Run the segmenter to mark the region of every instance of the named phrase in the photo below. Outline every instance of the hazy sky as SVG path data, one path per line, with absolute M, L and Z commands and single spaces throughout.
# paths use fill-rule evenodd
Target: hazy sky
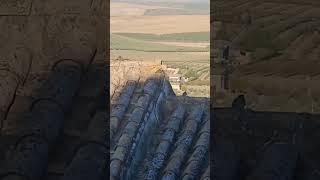
M 164 2 L 179 3 L 184 3 L 188 2 L 187 3 L 191 2 L 196 3 L 208 3 L 211 1 L 209 0 L 111 0 L 115 2 L 119 1 L 134 2 Z

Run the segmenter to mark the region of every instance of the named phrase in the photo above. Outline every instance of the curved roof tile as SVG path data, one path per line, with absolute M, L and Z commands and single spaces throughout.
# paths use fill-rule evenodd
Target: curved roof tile
M 200 128 L 211 124 L 202 122 L 205 113 L 208 117 L 208 109 L 204 108 L 204 99 L 200 100 L 196 99 L 191 103 L 185 103 L 186 101 L 180 98 L 175 98 L 174 94 L 170 91 L 170 84 L 165 80 L 163 74 L 156 74 L 156 75 L 138 84 L 134 94 L 131 98 L 131 103 L 124 113 L 123 124 L 118 142 L 110 148 L 116 150 L 111 152 L 111 158 L 118 154 L 117 148 L 122 147 L 126 147 L 131 152 L 124 152 L 120 155 L 126 154 L 126 159 L 122 155 L 117 159 L 112 160 L 110 166 L 112 172 L 111 178 L 116 178 L 145 179 L 154 180 L 160 177 L 163 179 L 180 179 L 184 168 L 187 164 L 187 160 L 192 157 L 193 152 L 198 155 L 202 152 L 203 148 L 207 148 L 204 144 L 205 142 L 206 132 L 209 128 L 203 128 L 202 133 L 205 135 L 200 135 Z M 193 147 L 199 138 L 199 147 Z M 202 163 L 203 164 L 208 164 L 208 157 Z M 138 109 L 145 112 L 141 114 L 136 112 Z

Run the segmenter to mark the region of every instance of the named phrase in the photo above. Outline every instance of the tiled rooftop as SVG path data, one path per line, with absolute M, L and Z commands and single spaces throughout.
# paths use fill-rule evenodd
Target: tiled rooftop
M 209 177 L 209 173 L 205 171 L 209 164 L 209 155 L 208 157 L 210 131 L 209 110 L 208 99 L 203 98 L 179 97 L 175 96 L 169 83 L 161 73 L 157 73 L 144 81 L 129 81 L 118 96 L 114 96 L 111 113 L 110 124 L 111 130 L 110 179 L 173 179 L 199 179 L 202 175 L 204 179 Z
M 4 126 L 1 131 L 0 146 L 1 155 L 0 158 L 0 179 L 7 180 L 11 179 L 32 180 L 97 180 L 105 177 L 108 170 L 106 163 L 108 156 L 108 142 L 107 137 L 108 129 L 106 100 L 107 101 L 106 93 L 103 88 L 104 80 L 105 63 L 101 62 L 94 62 L 87 67 L 84 67 L 76 62 L 68 60 L 64 60 L 56 64 L 52 71 L 41 74 L 31 74 L 26 85 L 33 85 L 36 90 L 32 93 L 18 93 L 7 117 L 4 121 Z M 33 76 L 40 76 L 43 81 L 39 81 Z
M 215 122 L 213 132 L 214 137 L 213 141 L 213 174 L 216 179 L 230 179 L 249 180 L 276 180 L 280 179 L 301 180 L 313 180 L 320 179 L 319 169 L 320 167 L 320 157 L 317 150 L 320 146 L 318 142 L 319 133 L 318 132 L 320 115 L 314 114 L 287 112 L 260 112 L 245 108 L 245 100 L 240 96 L 233 102 L 233 107 L 227 108 L 214 108 L 214 114 L 211 119 Z

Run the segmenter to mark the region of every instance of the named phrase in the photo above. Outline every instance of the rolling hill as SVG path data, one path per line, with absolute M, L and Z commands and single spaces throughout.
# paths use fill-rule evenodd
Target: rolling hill
M 113 51 L 113 49 L 120 50 L 133 50 L 137 51 L 156 52 L 205 52 L 209 51 L 209 47 L 205 48 L 197 47 L 193 47 L 179 46 L 171 45 L 156 43 L 139 39 L 137 39 L 130 37 L 123 36 L 116 34 L 111 34 L 110 43 L 110 47 Z

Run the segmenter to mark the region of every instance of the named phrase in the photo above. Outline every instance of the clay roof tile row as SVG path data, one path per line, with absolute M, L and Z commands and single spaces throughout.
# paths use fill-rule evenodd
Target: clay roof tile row
M 119 126 L 118 135 L 114 136 L 113 140 L 118 139 L 116 143 L 111 146 L 111 159 L 110 170 L 111 174 L 110 179 L 114 179 L 130 177 L 132 179 L 157 179 L 161 177 L 164 179 L 178 179 L 184 171 L 186 165 L 186 159 L 192 159 L 204 151 L 208 151 L 208 146 L 205 145 L 210 128 L 204 126 L 210 126 L 209 122 L 202 122 L 205 113 L 203 99 L 199 100 L 195 99 L 193 103 L 187 103 L 179 98 L 170 98 L 175 96 L 172 92 L 171 87 L 161 74 L 158 74 L 153 77 L 146 79 L 144 83 L 140 80 L 134 91 L 133 95 L 131 96 L 130 103 L 124 113 L 125 115 L 122 119 L 122 125 Z M 207 157 L 200 163 L 206 167 L 208 163 Z M 160 135 L 148 135 L 151 131 L 152 124 L 157 126 L 152 128 L 152 132 Z M 201 170 L 197 173 L 201 176 L 205 172 Z M 193 163 L 190 163 L 191 167 L 199 167 Z M 176 104 L 172 106 L 165 104 Z M 142 162 L 147 160 L 147 164 Z M 149 143 L 145 142 L 148 138 Z
M 106 106 L 100 105 L 101 101 L 92 102 L 105 96 L 99 93 L 103 91 L 101 84 L 96 82 L 96 87 L 89 88 L 82 85 L 88 85 L 86 76 L 91 76 L 93 71 L 104 71 L 103 68 L 95 68 L 93 64 L 89 71 L 84 74 L 78 63 L 67 61 L 60 61 L 50 73 L 46 82 L 34 93 L 32 98 L 17 98 L 9 114 L 10 119 L 8 119 L 1 136 L 3 138 L 9 138 L 12 140 L 5 151 L 5 158 L 0 170 L 0 179 L 30 179 L 34 180 L 47 179 L 66 179 L 70 180 L 77 179 L 100 179 L 106 171 L 106 159 L 108 156 L 108 141 L 107 137 L 108 129 Z M 85 111 L 90 116 L 79 119 L 74 112 L 80 107 L 78 103 L 83 99 L 88 102 L 91 108 Z M 87 92 L 84 95 L 77 92 L 83 92 L 84 88 Z M 17 113 L 22 115 L 13 116 L 12 113 Z M 19 106 L 19 102 L 23 110 L 17 109 Z M 79 129 L 85 124 L 85 129 Z M 15 131 L 10 130 L 9 124 Z M 32 101 L 25 104 L 25 100 Z M 99 76 L 99 72 L 94 74 Z M 72 133 L 77 131 L 81 133 Z

